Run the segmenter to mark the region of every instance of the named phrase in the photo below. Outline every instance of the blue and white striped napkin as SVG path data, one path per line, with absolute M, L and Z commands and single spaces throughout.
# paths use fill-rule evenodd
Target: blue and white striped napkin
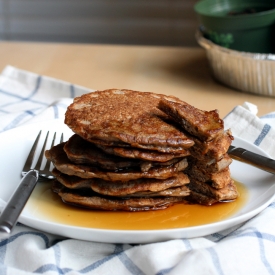
M 189 239 L 178 239 L 162 242 L 142 245 L 97 243 L 72 239 L 61 239 L 57 236 L 35 230 L 22 224 L 18 223 L 9 239 L 0 239 L 0 275 L 59 274 L 75 275 L 80 274 L 116 274 L 120 275 L 129 274 L 138 275 L 149 274 L 162 275 L 166 274 L 175 275 L 183 274 L 187 275 L 202 274 L 216 275 L 229 274 L 258 274 L 275 274 L 275 201 L 255 217 L 245 223 L 233 228 L 204 237 Z M 69 83 L 17 69 L 9 65 L 0 76 L 0 133 L 25 123 L 63 117 L 66 109 L 74 97 L 90 91 L 90 90 Z M 260 118 L 256 117 L 257 107 L 246 102 L 243 106 L 237 106 L 225 118 L 225 128 L 231 128 L 234 135 L 242 138 L 260 147 L 275 159 L 275 112 Z
M 241 106 L 237 106 L 224 118 L 225 124 L 226 129 L 230 128 L 232 130 L 233 136 L 240 137 L 245 140 L 259 147 L 264 151 L 274 158 L 275 158 L 275 112 L 265 115 L 260 118 L 256 116 L 258 111 L 256 105 L 246 102 Z
M 63 117 L 67 107 L 72 101 L 74 97 L 92 91 L 89 89 L 78 86 L 59 80 L 58 81 L 52 78 L 38 75 L 33 73 L 20 70 L 10 66 L 7 66 L 3 71 L 0 77 L 0 132 L 8 130 L 28 122 L 33 122 L 59 118 Z

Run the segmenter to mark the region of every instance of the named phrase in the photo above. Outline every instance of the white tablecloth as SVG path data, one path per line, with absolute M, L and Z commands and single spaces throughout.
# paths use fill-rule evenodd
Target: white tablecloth
M 275 274 L 275 203 L 273 202 L 262 212 L 250 220 L 236 227 L 204 237 L 189 239 L 178 239 L 157 243 L 139 245 L 98 243 L 71 239 L 61 239 L 57 236 L 35 230 L 22 224 L 18 223 L 9 239 L 0 239 L 0 275 L 47 274 L 115 274 L 121 275 L 128 274 L 153 274 L 157 275 L 166 274 L 174 275 L 185 274 L 207 274 L 211 275 L 220 274 L 250 274 Z M 57 118 L 63 118 L 67 106 L 72 102 L 72 98 L 92 90 L 44 76 L 38 75 L 8 66 L 0 76 L 0 133 L 23 124 Z M 243 106 L 236 106 L 225 118 L 225 128 L 231 128 L 233 135 L 242 138 L 260 147 L 275 159 L 275 112 L 260 118 L 257 117 L 257 106 L 245 102 Z

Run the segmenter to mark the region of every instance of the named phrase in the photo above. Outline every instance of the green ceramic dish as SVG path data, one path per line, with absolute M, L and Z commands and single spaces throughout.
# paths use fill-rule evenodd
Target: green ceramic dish
M 195 11 L 197 14 L 201 30 L 204 36 L 204 37 L 221 46 L 236 50 L 257 53 L 275 53 L 275 0 L 201 0 L 194 7 Z

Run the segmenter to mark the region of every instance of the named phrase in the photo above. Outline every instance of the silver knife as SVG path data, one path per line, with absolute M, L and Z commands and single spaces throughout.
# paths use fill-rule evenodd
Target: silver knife
M 240 147 L 230 146 L 228 152 L 227 152 L 231 158 L 254 166 L 260 169 L 264 170 L 273 174 L 275 174 L 275 160 L 252 152 Z
M 8 237 L 17 221 L 19 216 L 29 197 L 24 195 L 24 193 L 30 194 L 33 190 L 38 180 L 39 176 L 38 171 L 34 170 L 30 170 L 22 179 L 18 187 L 7 203 L 1 214 L 0 219 L 0 238 Z

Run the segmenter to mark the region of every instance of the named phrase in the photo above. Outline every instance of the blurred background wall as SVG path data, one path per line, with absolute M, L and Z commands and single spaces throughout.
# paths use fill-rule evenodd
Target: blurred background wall
M 198 0 L 88 0 L 0 0 L 0 40 L 21 41 L 38 41 L 92 43 L 103 43 L 128 44 L 183 46 L 197 46 L 194 36 L 197 26 L 196 16 L 193 10 L 194 3 Z

